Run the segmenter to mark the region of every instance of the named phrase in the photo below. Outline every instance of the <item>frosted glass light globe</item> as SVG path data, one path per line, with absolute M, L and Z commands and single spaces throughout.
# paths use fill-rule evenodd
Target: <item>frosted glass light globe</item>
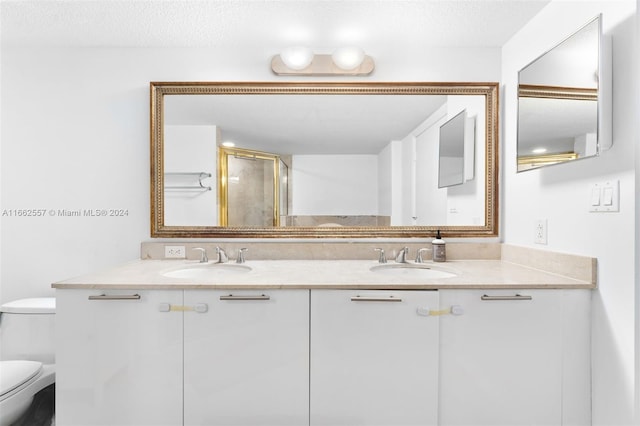
M 364 51 L 360 48 L 356 47 L 344 47 L 338 49 L 334 51 L 332 55 L 332 59 L 336 66 L 344 70 L 352 70 L 360 66 L 364 59 L 365 55 Z
M 302 47 L 290 47 L 285 49 L 281 52 L 280 56 L 285 65 L 290 69 L 298 71 L 302 70 L 308 67 L 311 63 L 313 59 L 314 55 L 310 48 Z

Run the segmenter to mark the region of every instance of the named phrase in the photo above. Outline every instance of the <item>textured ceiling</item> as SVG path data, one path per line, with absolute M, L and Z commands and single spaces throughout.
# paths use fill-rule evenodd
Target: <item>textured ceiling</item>
M 132 0 L 126 1 L 114 0 L 92 1 L 69 0 L 21 1 L 4 0 L 0 2 L 2 45 L 88 46 L 202 47 L 236 48 L 246 46 L 275 48 L 296 44 L 318 47 L 357 44 L 370 51 L 375 51 L 376 46 L 405 45 L 448 47 L 500 47 L 533 16 L 547 4 L 548 0 L 364 0 L 359 1 L 313 0 L 280 1 L 272 0 L 216 0 L 202 1 Z

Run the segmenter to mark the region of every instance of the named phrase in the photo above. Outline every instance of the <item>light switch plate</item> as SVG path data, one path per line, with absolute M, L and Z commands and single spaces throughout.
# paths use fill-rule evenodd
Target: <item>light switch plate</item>
M 589 212 L 619 212 L 619 180 L 612 180 L 610 181 L 602 182 L 591 185 L 588 193 L 589 199 Z

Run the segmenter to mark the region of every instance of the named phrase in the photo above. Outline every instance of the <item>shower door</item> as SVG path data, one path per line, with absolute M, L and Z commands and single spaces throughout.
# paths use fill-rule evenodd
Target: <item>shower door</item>
M 277 155 L 241 149 L 220 148 L 219 160 L 220 164 L 220 226 L 238 227 L 255 226 L 260 227 L 279 226 L 279 159 Z

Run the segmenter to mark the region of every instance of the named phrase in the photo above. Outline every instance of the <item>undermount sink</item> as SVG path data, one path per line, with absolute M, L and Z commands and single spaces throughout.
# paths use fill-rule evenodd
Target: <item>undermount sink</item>
M 448 278 L 456 276 L 456 274 L 438 269 L 434 269 L 431 265 L 416 263 L 395 263 L 391 264 L 382 264 L 370 267 L 372 272 L 394 276 L 400 276 L 420 278 L 431 279 Z
M 234 275 L 246 273 L 252 270 L 252 268 L 245 265 L 231 264 L 221 264 L 213 264 L 195 265 L 169 271 L 163 273 L 164 277 L 187 279 L 203 279 Z

